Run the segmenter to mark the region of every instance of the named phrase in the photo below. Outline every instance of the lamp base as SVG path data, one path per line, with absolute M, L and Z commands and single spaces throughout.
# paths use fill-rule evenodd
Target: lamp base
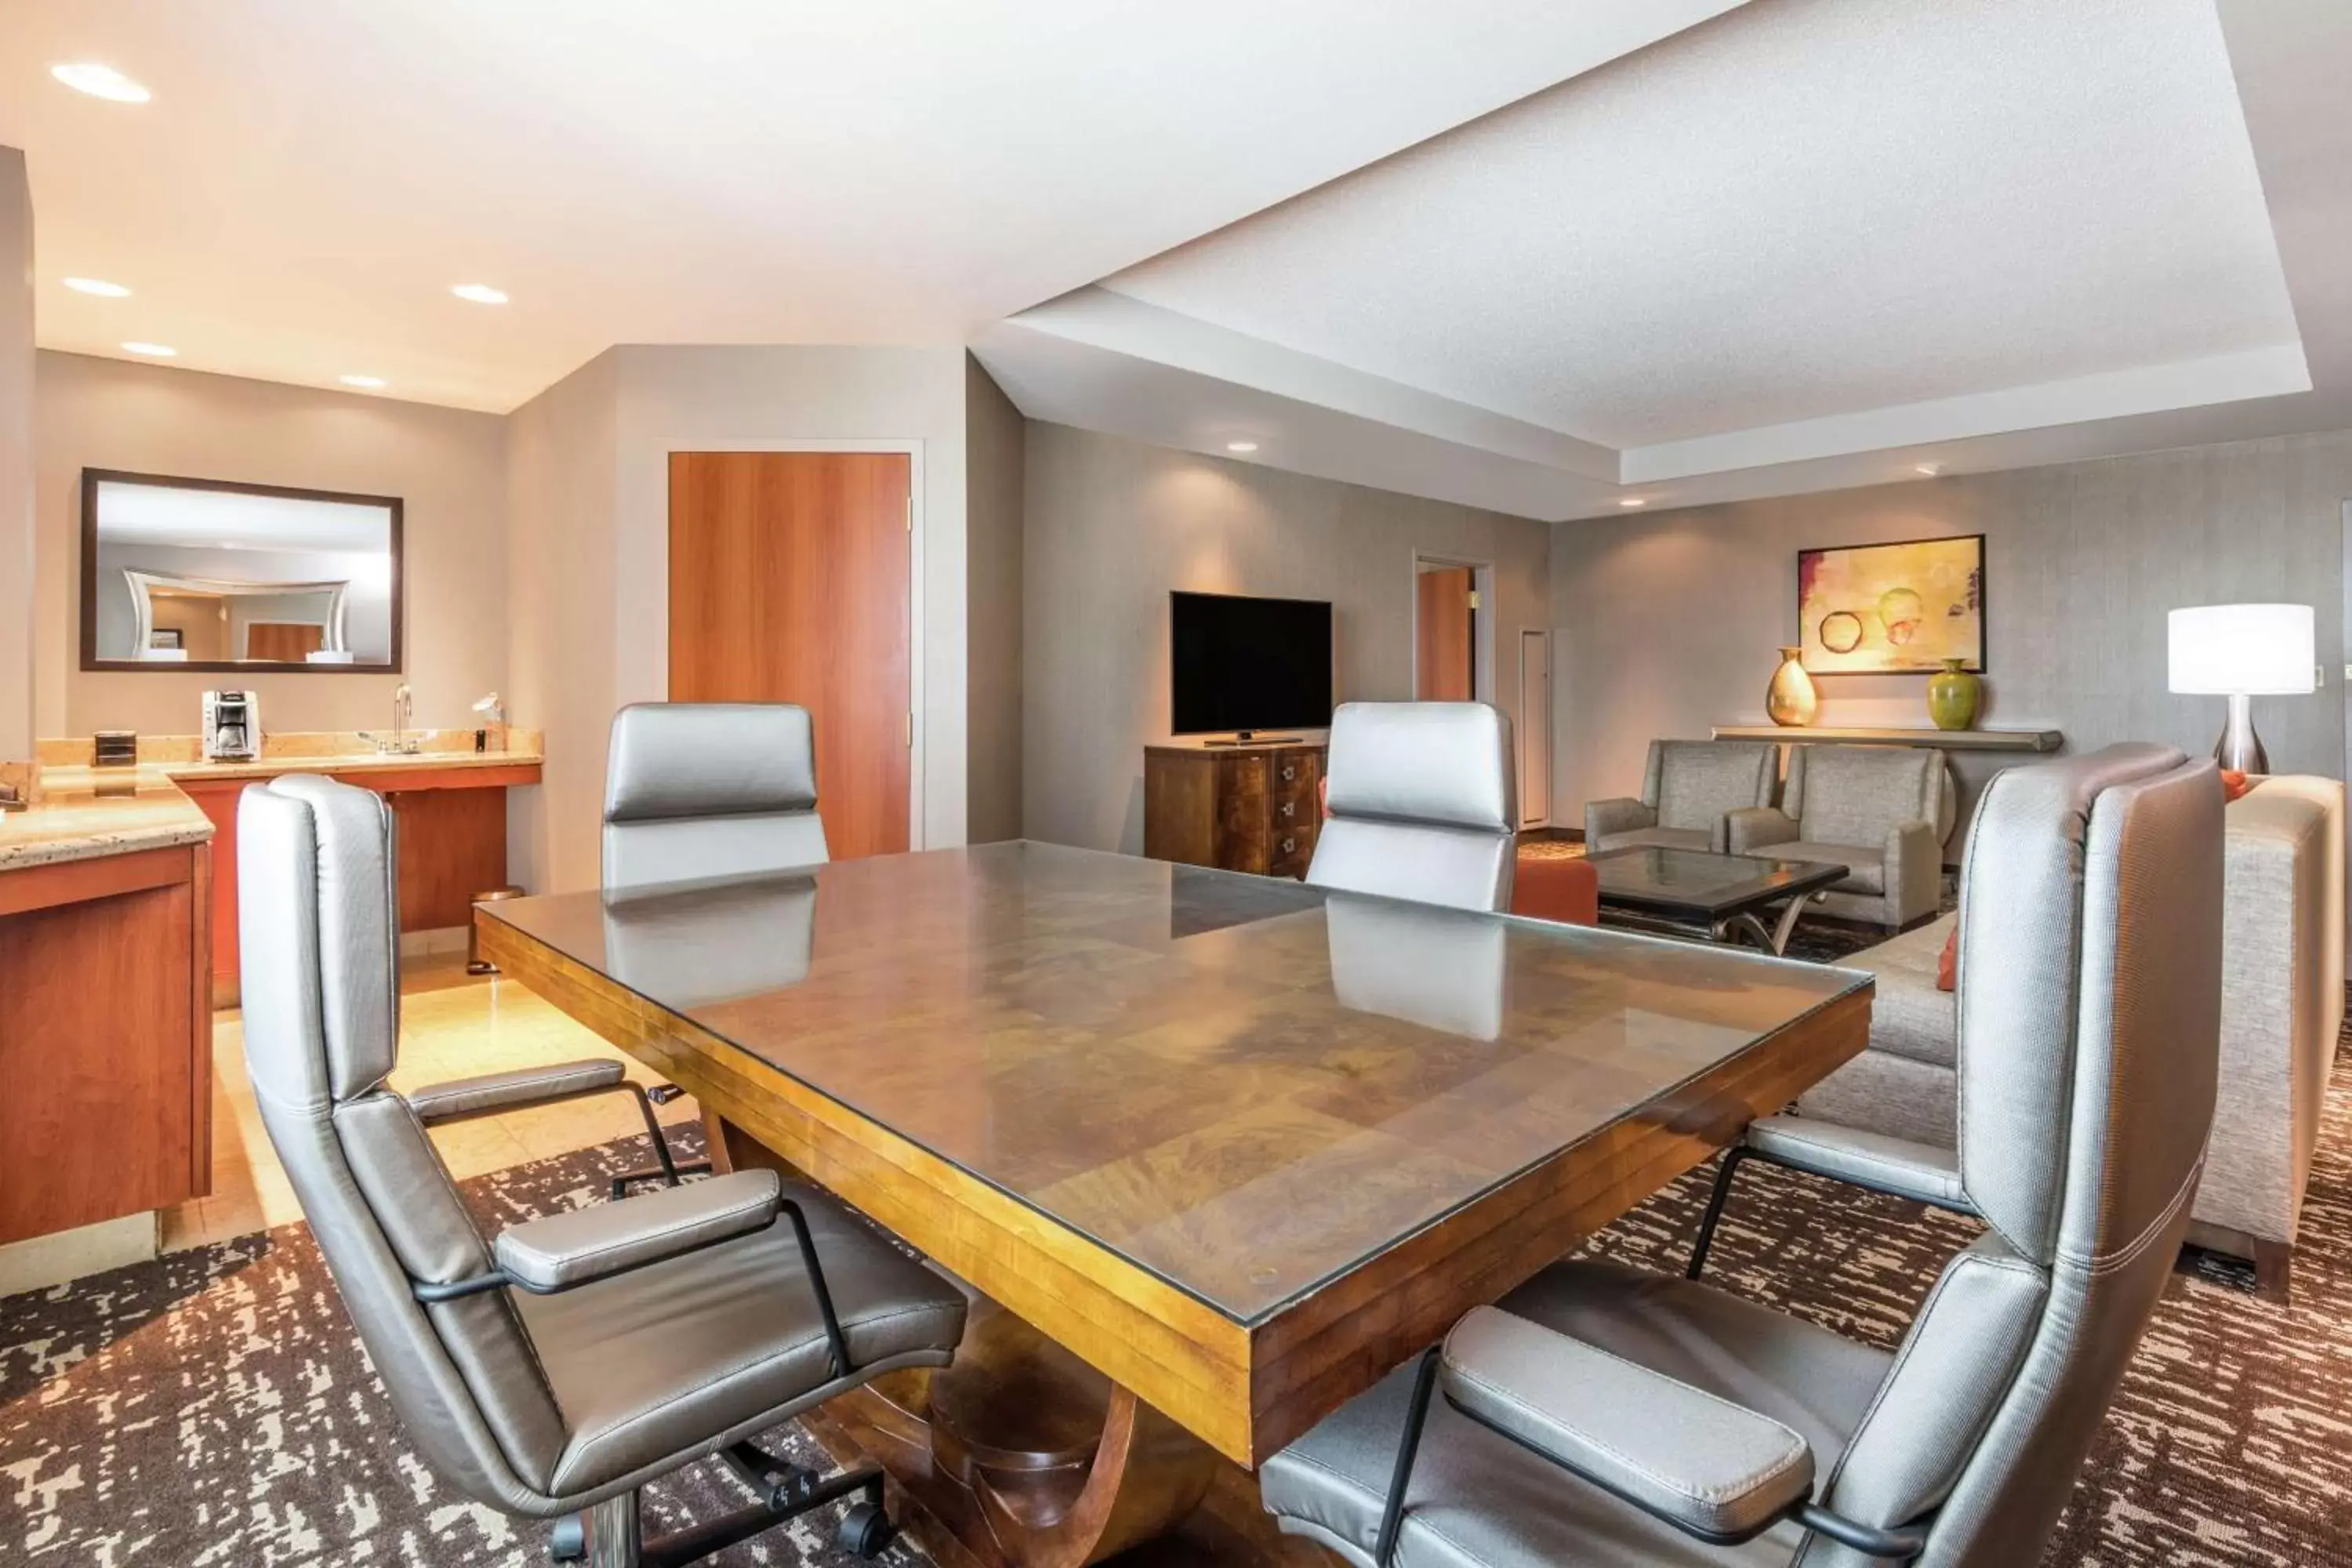
M 2251 699 L 2245 694 L 2231 694 L 2228 699 L 2228 717 L 2225 728 L 2214 750 L 2215 760 L 2221 768 L 2253 774 L 2266 774 L 2270 772 L 2267 755 L 2251 720 Z

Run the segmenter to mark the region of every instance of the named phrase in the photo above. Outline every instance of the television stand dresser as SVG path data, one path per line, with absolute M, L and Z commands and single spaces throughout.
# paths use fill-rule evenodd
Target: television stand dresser
M 1148 858 L 1263 875 L 1303 879 L 1313 852 L 1320 821 L 1318 785 L 1323 775 L 1327 742 L 1321 738 L 1285 738 L 1260 742 L 1167 742 L 1145 747 L 1144 853 Z

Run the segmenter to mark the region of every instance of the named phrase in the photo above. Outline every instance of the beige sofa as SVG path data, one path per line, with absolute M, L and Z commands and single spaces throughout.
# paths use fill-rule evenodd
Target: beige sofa
M 2284 1296 L 2320 1116 L 2345 1009 L 2345 786 L 2336 781 L 2297 775 L 2265 778 L 2226 809 L 2221 1079 L 2206 1170 L 2193 1212 L 2190 1241 L 2253 1262 L 2263 1291 Z M 1801 1098 L 1801 1114 L 1948 1148 L 1956 1143 L 1956 1027 L 1953 994 L 1935 988 L 1938 955 L 1957 917 L 1948 914 L 1847 961 L 1877 975 L 1870 1048 Z

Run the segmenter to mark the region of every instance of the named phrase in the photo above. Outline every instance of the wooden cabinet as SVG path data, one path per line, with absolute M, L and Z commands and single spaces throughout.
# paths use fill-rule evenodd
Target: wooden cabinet
M 1150 858 L 1265 875 L 1302 878 L 1311 858 L 1320 821 L 1318 789 L 1326 750 L 1321 741 L 1221 746 L 1154 745 L 1146 748 L 1144 853 Z
M 7 1136 L 0 1142 L 0 1244 L 187 1202 L 207 1191 L 210 1180 L 211 1014 L 206 951 L 211 932 L 210 846 L 195 843 L 0 872 L 0 1078 L 8 1109 Z
M 341 782 L 376 790 L 390 798 L 397 826 L 400 925 L 404 931 L 469 927 L 472 894 L 505 885 L 507 877 L 506 791 L 509 786 L 540 782 L 541 765 L 534 762 L 483 766 L 457 765 L 333 773 Z M 204 811 L 215 828 L 213 892 L 212 971 L 218 1005 L 236 1005 L 239 976 L 236 821 L 238 798 L 256 778 L 181 778 L 177 785 Z

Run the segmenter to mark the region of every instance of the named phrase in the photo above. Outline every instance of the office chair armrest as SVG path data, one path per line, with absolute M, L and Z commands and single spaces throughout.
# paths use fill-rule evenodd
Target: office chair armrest
M 1449 1403 L 1465 1414 L 1618 1496 L 1704 1540 L 1734 1542 L 1759 1533 L 1810 1497 L 1814 1473 L 1812 1456 L 1803 1437 L 1785 1425 L 1494 1307 L 1472 1309 L 1444 1342 L 1440 1384 Z
M 429 1127 L 617 1089 L 625 1084 L 625 1066 L 618 1059 L 589 1059 L 455 1079 L 407 1092 L 403 1096 L 421 1121 Z
M 1962 1185 L 1954 1152 L 1886 1134 L 1786 1114 L 1759 1118 L 1748 1128 L 1740 1147 L 1748 1156 L 1965 1215 L 1977 1215 Z
M 1598 850 L 1602 837 L 1654 826 L 1657 819 L 1655 811 L 1636 798 L 1615 797 L 1587 802 L 1585 808 L 1585 826 L 1589 848 Z
M 1811 1502 L 1814 1466 L 1809 1446 L 1800 1434 L 1777 1420 L 1499 1309 L 1479 1306 L 1461 1319 L 1441 1347 L 1437 1374 L 1449 1405 L 1467 1417 L 1702 1542 L 1737 1545 L 1788 1518 L 1870 1556 L 1903 1560 L 1916 1555 L 1926 1544 L 1921 1531 L 1877 1529 L 1840 1516 Z
M 764 1229 L 774 1222 L 782 1206 L 781 1180 L 772 1169 L 741 1172 L 513 1226 L 499 1235 L 493 1248 L 494 1262 L 509 1281 L 535 1293 L 554 1293 Z
M 1794 841 L 1800 837 L 1800 825 L 1775 806 L 1738 807 L 1725 816 L 1725 851 L 1731 854 L 1745 854 L 1775 844 Z

